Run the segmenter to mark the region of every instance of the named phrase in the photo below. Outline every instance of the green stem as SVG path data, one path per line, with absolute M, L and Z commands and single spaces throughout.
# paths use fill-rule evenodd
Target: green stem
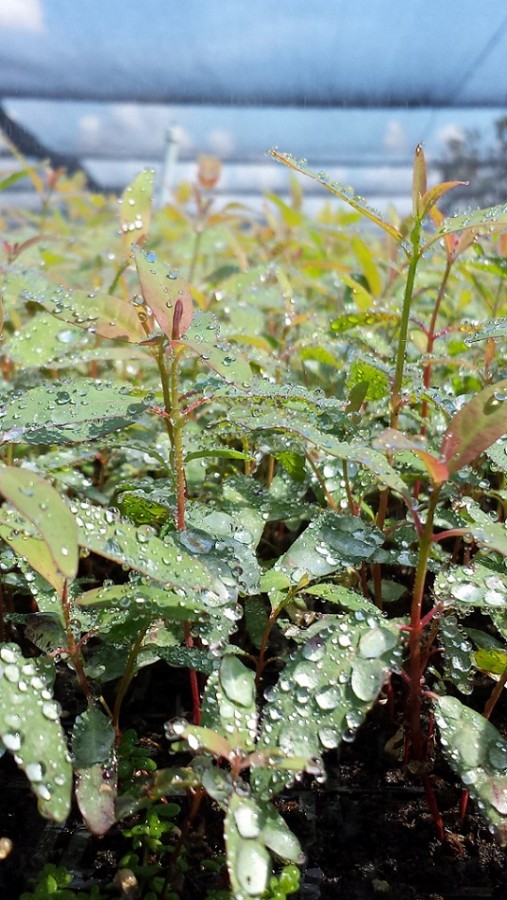
M 85 673 L 81 653 L 75 640 L 71 625 L 71 610 L 68 592 L 68 583 L 65 579 L 61 597 L 61 603 L 65 629 L 67 640 L 67 648 L 79 681 L 82 691 L 88 702 L 91 700 L 91 692 L 89 683 Z
M 123 675 L 121 679 L 115 701 L 113 713 L 113 726 L 118 739 L 120 735 L 119 721 L 122 704 L 126 693 L 131 682 L 134 676 L 134 667 L 147 631 L 149 626 L 147 624 L 141 631 L 131 649 L 129 655 Z
M 410 688 L 408 702 L 408 721 L 413 751 L 416 759 L 420 761 L 424 760 L 424 743 L 421 718 L 422 710 L 421 684 L 424 668 L 424 662 L 422 654 L 421 639 L 423 628 L 421 621 L 422 615 L 422 609 L 429 559 L 431 553 L 434 517 L 439 497 L 441 486 L 436 486 L 431 494 L 424 530 L 420 538 L 418 562 L 415 577 L 411 611 L 411 616 L 409 646 L 409 662 Z
M 183 347 L 173 344 L 172 357 L 168 373 L 163 348 L 161 343 L 157 357 L 157 362 L 162 388 L 165 412 L 164 420 L 171 447 L 171 467 L 177 502 L 176 521 L 177 530 L 185 530 L 185 516 L 186 484 L 184 464 L 183 431 L 185 423 L 185 417 L 181 410 L 179 390 L 179 373 L 178 368 L 180 359 L 184 351 Z M 175 324 L 176 340 L 179 322 Z
M 184 463 L 183 430 L 185 422 L 185 418 L 180 409 L 178 363 L 184 348 L 175 350 L 171 365 L 170 380 L 170 396 L 172 431 L 172 465 L 177 501 L 176 526 L 180 532 L 185 529 L 186 483 Z
M 402 385 L 403 379 L 409 320 L 417 266 L 420 254 L 421 222 L 416 219 L 413 227 L 411 236 L 412 250 L 405 288 L 397 350 L 395 373 L 391 397 L 391 427 L 396 429 L 398 421 Z
M 165 411 L 167 415 L 164 418 L 169 439 L 172 447 L 173 443 L 173 428 L 171 418 L 171 398 L 169 386 L 169 381 L 165 361 L 163 344 L 161 343 L 158 350 L 157 357 L 157 362 L 163 395 L 164 405 Z
M 445 292 L 448 280 L 454 260 L 452 258 L 448 258 L 446 266 L 435 302 L 431 319 L 427 334 L 427 340 L 426 353 L 430 355 L 433 351 L 436 323 L 440 308 Z M 423 382 L 425 388 L 429 388 L 431 383 L 431 377 L 432 367 L 430 362 L 426 362 L 424 366 Z M 426 399 L 422 402 L 421 416 L 424 420 L 427 416 L 428 408 L 428 403 Z M 425 427 L 423 424 L 421 434 L 425 432 Z
M 338 511 L 338 506 L 326 486 L 325 481 L 313 459 L 310 452 L 306 452 L 306 459 L 312 469 L 319 484 L 323 492 L 327 504 L 329 508 L 335 511 Z
M 188 281 L 191 283 L 193 282 L 197 265 L 198 257 L 203 234 L 203 227 L 199 222 L 196 227 L 196 232 L 194 244 L 192 257 L 190 265 L 188 277 Z

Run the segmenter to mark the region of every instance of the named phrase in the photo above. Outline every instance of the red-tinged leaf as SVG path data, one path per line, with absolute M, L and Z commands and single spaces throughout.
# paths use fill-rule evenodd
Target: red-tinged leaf
M 414 217 L 423 218 L 423 208 L 422 199 L 426 193 L 427 189 L 427 168 L 422 144 L 418 144 L 416 148 L 414 159 L 412 189 L 412 209 Z
M 473 228 L 468 228 L 458 235 L 451 233 L 447 233 L 442 236 L 446 249 L 447 259 L 449 263 L 453 262 L 465 249 L 472 244 L 477 234 L 477 229 Z M 445 219 L 444 215 L 436 206 L 432 206 L 429 210 L 430 216 L 437 230 L 439 229 Z
M 70 311 L 72 315 L 65 313 L 57 317 L 65 320 L 105 338 L 114 339 L 134 343 L 141 343 L 147 336 L 137 309 L 122 298 L 105 294 L 98 294 L 90 297 L 84 291 L 72 291 L 70 299 Z M 83 322 L 82 315 L 87 317 L 89 321 Z
M 39 476 L 29 470 L 10 466 L 0 466 L 0 493 L 35 527 L 45 543 L 60 572 L 67 578 L 74 578 L 77 572 L 78 560 L 77 526 L 73 515 L 57 491 Z
M 446 463 L 438 459 L 421 446 L 421 443 L 414 439 L 408 437 L 402 433 L 390 428 L 387 429 L 378 436 L 374 443 L 375 449 L 382 449 L 390 453 L 395 453 L 405 451 L 410 451 L 417 455 L 421 460 L 425 466 L 432 481 L 436 485 L 443 484 L 449 477 L 449 472 Z
M 108 832 L 115 821 L 115 804 L 117 792 L 116 764 L 108 764 L 98 763 L 86 768 L 76 770 L 76 799 L 81 813 L 87 827 L 93 834 L 101 836 Z
M 468 229 L 460 234 L 459 238 L 455 242 L 453 253 L 453 259 L 455 259 L 471 245 L 474 241 L 477 235 L 477 229 Z
M 482 390 L 460 409 L 451 421 L 442 442 L 441 457 L 446 464 L 451 475 L 472 461 L 507 432 L 507 380 L 503 380 Z
M 139 244 L 144 243 L 148 236 L 151 220 L 151 209 L 154 178 L 154 171 L 146 169 L 137 175 L 131 184 L 126 187 L 120 200 L 120 223 L 124 255 L 128 258 L 133 239 Z
M 298 162 L 290 155 L 273 149 L 268 152 L 273 158 L 292 169 L 310 178 L 323 186 L 358 212 L 380 227 L 398 242 L 402 240 L 403 235 L 395 226 L 383 219 L 372 209 L 366 203 L 363 198 L 354 194 L 346 187 L 330 180 L 325 174 L 320 172 L 317 174 L 303 164 Z
M 146 252 L 137 246 L 133 245 L 133 253 L 136 264 L 144 300 L 152 312 L 163 333 L 171 340 L 177 339 L 187 331 L 191 323 L 192 317 L 192 297 L 189 285 L 184 279 L 176 275 L 165 265 L 157 261 L 156 255 L 152 252 Z M 175 335 L 175 326 L 178 331 Z
M 439 200 L 444 195 L 455 187 L 462 185 L 466 186 L 470 183 L 466 181 L 451 181 L 440 183 L 431 188 L 422 196 L 421 203 L 421 217 L 424 217 L 433 207 Z
M 12 268 L 8 275 L 6 281 L 11 296 L 21 296 L 24 301 L 38 304 L 56 318 L 102 337 L 135 343 L 139 343 L 146 337 L 147 331 L 143 327 L 139 314 L 135 306 L 120 297 L 104 293 L 91 293 L 78 289 L 64 289 L 51 282 L 37 271 L 28 269 L 23 271 Z

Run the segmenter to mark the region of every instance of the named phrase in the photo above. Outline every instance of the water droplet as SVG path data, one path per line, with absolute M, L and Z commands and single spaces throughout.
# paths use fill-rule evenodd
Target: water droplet
M 234 811 L 234 818 L 239 834 L 246 839 L 256 838 L 260 833 L 259 816 L 257 810 L 247 805 L 243 805 Z

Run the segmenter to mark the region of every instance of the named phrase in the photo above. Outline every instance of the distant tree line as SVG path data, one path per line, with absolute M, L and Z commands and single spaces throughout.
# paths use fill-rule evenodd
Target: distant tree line
M 495 122 L 496 139 L 493 146 L 484 151 L 481 147 L 481 132 L 477 129 L 470 129 L 465 132 L 463 137 L 453 137 L 448 140 L 446 153 L 436 164 L 443 181 L 456 180 L 469 181 L 469 186 L 458 187 L 446 196 L 446 211 L 462 206 L 490 206 L 507 202 L 507 114 Z

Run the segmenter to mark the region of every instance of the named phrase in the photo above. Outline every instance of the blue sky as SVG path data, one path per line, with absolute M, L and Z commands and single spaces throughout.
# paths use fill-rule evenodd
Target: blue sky
M 273 144 L 316 162 L 335 160 L 345 181 L 356 182 L 356 163 L 361 163 L 366 189 L 378 172 L 377 193 L 396 191 L 396 172 L 387 170 L 392 161 L 409 161 L 416 143 L 424 139 L 428 157 L 441 155 L 447 139 L 469 128 L 481 128 L 486 144 L 493 141 L 492 122 L 507 106 L 507 8 L 504 0 L 491 0 L 481 5 L 474 0 L 281 0 L 144 0 L 135 4 L 121 0 L 0 0 L 0 31 L 3 39 L 0 60 L 0 94 L 8 111 L 49 146 L 84 156 L 99 174 L 116 163 L 116 172 L 126 171 L 129 157 L 135 169 L 161 158 L 167 127 L 175 124 L 183 157 L 211 151 L 225 158 L 265 160 L 264 153 Z M 300 99 L 307 105 L 303 109 L 242 106 L 246 99 L 270 103 Z M 425 109 L 406 108 L 421 95 L 429 101 Z M 468 108 L 432 108 L 432 104 L 477 104 Z M 366 102 L 372 108 L 387 100 L 391 108 L 359 109 L 356 104 Z M 337 109 L 310 108 L 313 103 L 337 102 Z M 173 102 L 191 100 L 191 105 Z

